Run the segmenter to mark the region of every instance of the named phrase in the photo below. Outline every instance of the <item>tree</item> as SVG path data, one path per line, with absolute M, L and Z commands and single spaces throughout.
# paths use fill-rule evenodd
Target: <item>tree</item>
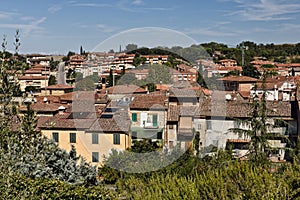
M 111 87 L 112 87 L 114 83 L 114 79 L 113 70 L 111 69 L 110 68 L 109 75 L 107 78 L 108 86 Z
M 146 82 L 148 83 L 152 83 L 159 84 L 157 83 L 169 84 L 173 82 L 172 79 L 171 72 L 169 67 L 164 65 L 158 65 L 156 64 L 149 67 L 148 75 L 146 79 Z
M 202 73 L 199 72 L 201 71 L 198 71 L 197 82 L 200 86 L 207 88 L 207 85 L 203 77 Z
M 139 47 L 135 44 L 127 44 L 126 47 L 126 52 L 129 52 L 137 49 Z
M 74 75 L 75 81 L 78 82 L 82 80 L 83 80 L 83 74 L 80 72 L 75 72 Z
M 247 76 L 255 78 L 259 78 L 261 75 L 259 71 L 252 65 L 245 65 L 244 67 L 243 65 L 243 70 L 242 74 L 245 76 Z
M 50 62 L 50 70 L 52 71 L 56 70 L 59 63 L 59 61 L 54 61 L 53 57 L 51 57 Z
M 267 73 L 264 73 L 262 79 L 262 85 L 263 93 L 260 99 L 255 91 L 255 93 L 251 103 L 248 104 L 251 110 L 249 118 L 244 120 L 239 120 L 236 122 L 250 128 L 245 129 L 243 128 L 232 128 L 228 130 L 242 135 L 250 137 L 251 139 L 249 147 L 250 156 L 250 160 L 254 162 L 254 163 L 258 165 L 265 164 L 267 160 L 267 154 L 266 150 L 268 146 L 267 138 L 271 133 L 268 132 L 268 128 L 274 127 L 269 123 L 268 124 L 267 119 L 268 121 L 267 112 L 266 91 L 265 86 L 267 75 Z
M 50 75 L 48 82 L 49 87 L 51 85 L 55 85 L 56 83 L 56 77 L 52 75 Z
M 137 80 L 137 77 L 136 79 L 135 74 L 131 73 L 127 73 L 123 75 L 122 75 L 118 81 L 118 85 L 123 85 L 136 84 Z
M 232 70 L 234 71 L 229 71 L 226 75 L 225 73 L 225 77 L 228 76 L 238 76 L 242 73 L 238 70 Z
M 81 45 L 80 47 L 80 55 L 83 55 L 84 53 L 83 47 Z
M 151 139 L 144 139 L 140 141 L 133 141 L 133 146 L 128 150 L 136 153 L 144 153 L 151 152 L 155 151 L 159 149 L 159 147 L 157 143 L 158 142 L 152 142 Z
M 91 91 L 95 90 L 95 86 L 94 81 L 92 78 L 85 77 L 87 78 L 85 78 L 78 82 L 76 82 L 75 86 L 76 90 L 81 91 Z

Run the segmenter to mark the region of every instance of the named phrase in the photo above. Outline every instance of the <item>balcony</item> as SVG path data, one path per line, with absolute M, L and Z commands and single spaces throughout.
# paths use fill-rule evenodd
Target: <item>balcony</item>
M 133 140 L 144 139 L 160 140 L 164 138 L 162 138 L 163 132 L 163 128 L 159 128 L 158 126 L 154 127 L 154 126 L 152 127 L 144 127 L 146 128 L 140 127 L 133 127 L 131 128 L 132 138 Z

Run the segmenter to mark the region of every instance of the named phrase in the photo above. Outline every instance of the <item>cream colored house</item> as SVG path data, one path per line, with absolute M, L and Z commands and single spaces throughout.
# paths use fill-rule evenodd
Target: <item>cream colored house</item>
M 150 139 L 153 141 L 161 140 L 159 141 L 166 141 L 167 137 L 165 133 L 165 128 L 167 113 L 167 99 L 166 95 L 159 93 L 152 93 L 139 95 L 135 95 L 129 106 L 130 110 L 131 128 L 132 140 L 146 139 Z

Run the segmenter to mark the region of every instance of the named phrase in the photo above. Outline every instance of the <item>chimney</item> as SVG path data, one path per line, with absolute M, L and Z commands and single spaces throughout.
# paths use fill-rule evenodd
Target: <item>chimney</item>
M 64 112 L 66 108 L 63 106 L 61 106 L 58 108 L 59 112 L 60 115 L 64 114 Z
M 274 100 L 277 101 L 278 101 L 279 97 L 278 89 L 277 88 L 277 84 L 275 84 L 274 87 Z
M 45 96 L 43 100 L 45 102 L 43 103 L 49 104 L 49 102 L 47 98 Z

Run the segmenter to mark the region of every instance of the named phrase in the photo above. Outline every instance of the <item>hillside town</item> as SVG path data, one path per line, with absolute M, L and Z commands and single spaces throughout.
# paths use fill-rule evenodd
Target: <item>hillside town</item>
M 135 141 L 146 139 L 156 143 L 165 151 L 171 151 L 178 144 L 183 151 L 193 148 L 194 137 L 198 132 L 199 136 L 198 146 L 201 157 L 214 154 L 217 149 L 227 149 L 230 145 L 234 157 L 240 159 L 248 159 L 251 136 L 244 134 L 238 134 L 230 130 L 236 128 L 248 128 L 237 121 L 251 118 L 251 103 L 254 97 L 261 98 L 264 91 L 266 101 L 268 122 L 274 126 L 268 130 L 274 136 L 267 140 L 270 148 L 269 159 L 273 162 L 285 162 L 289 156 L 285 152 L 289 141 L 296 141 L 298 136 L 299 112 L 299 90 L 300 78 L 298 74 L 300 63 L 283 64 L 265 60 L 254 60 L 250 62 L 262 75 L 266 70 L 274 73 L 263 81 L 261 77 L 255 78 L 242 75 L 243 66 L 238 66 L 237 60 L 229 59 L 222 59 L 217 62 L 207 59 L 197 60 L 193 64 L 178 58 L 171 66 L 168 55 L 139 55 L 132 53 L 117 53 L 95 52 L 85 54 L 81 53 L 64 58 L 60 57 L 55 61 L 49 56 L 38 54 L 26 55 L 26 62 L 30 67 L 18 76 L 21 92 L 26 93 L 26 100 L 21 104 L 17 97 L 13 100 L 20 103 L 20 116 L 26 112 L 26 103 L 29 102 L 38 119 L 37 128 L 43 135 L 56 142 L 60 148 L 70 151 L 73 145 L 79 154 L 94 165 L 101 166 L 105 157 L 109 156 L 113 149 L 124 151 L 132 147 Z M 151 73 L 150 65 L 155 69 L 161 66 L 168 69 L 170 81 L 157 80 L 149 84 L 139 85 L 133 80 L 144 81 Z M 199 84 L 199 75 L 204 79 L 215 78 L 215 87 L 204 87 Z M 96 77 L 90 88 L 78 86 L 90 77 Z M 125 76 L 130 76 L 129 82 L 121 83 Z M 240 73 L 233 75 L 229 74 L 234 71 Z M 136 63 L 137 58 L 143 62 Z

